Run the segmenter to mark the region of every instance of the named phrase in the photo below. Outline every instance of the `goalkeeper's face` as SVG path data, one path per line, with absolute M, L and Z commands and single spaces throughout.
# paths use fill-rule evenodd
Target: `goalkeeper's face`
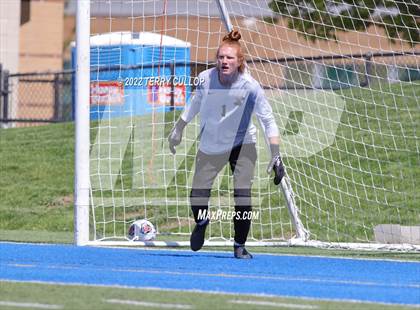
M 232 46 L 224 45 L 219 48 L 217 55 L 217 66 L 221 78 L 228 78 L 232 77 L 237 73 L 239 68 L 241 64 L 239 60 L 237 48 Z

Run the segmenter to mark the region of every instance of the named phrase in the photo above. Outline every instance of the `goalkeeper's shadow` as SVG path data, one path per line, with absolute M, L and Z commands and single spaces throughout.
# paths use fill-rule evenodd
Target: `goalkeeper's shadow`
M 235 258 L 230 253 L 226 253 L 208 252 L 205 251 L 201 252 L 186 252 L 186 249 L 184 253 L 167 253 L 169 252 L 161 253 L 143 253 L 142 255 L 152 256 L 157 257 L 166 257 L 164 258 L 172 257 L 176 257 L 195 258 L 211 258 L 224 259 L 228 259 Z

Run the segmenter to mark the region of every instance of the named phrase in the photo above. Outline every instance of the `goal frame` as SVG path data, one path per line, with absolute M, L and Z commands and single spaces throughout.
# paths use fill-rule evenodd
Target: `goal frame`
M 76 48 L 77 60 L 75 82 L 75 168 L 74 185 L 75 189 L 74 198 L 75 202 L 74 209 L 74 240 L 76 245 L 80 246 L 89 244 L 89 222 L 90 200 L 90 160 L 89 156 L 90 134 L 90 40 L 90 0 L 88 1 L 77 1 L 76 26 Z
M 90 177 L 90 78 L 90 0 L 77 1 L 76 26 L 76 51 L 75 102 L 75 170 L 74 182 L 75 188 L 74 195 L 75 199 L 74 206 L 74 243 L 78 246 L 92 245 L 97 246 L 155 246 L 172 247 L 179 246 L 184 247 L 189 246 L 189 241 L 153 241 L 147 242 L 135 241 L 100 241 L 90 240 L 89 221 L 91 188 Z M 296 237 L 286 241 L 277 242 L 263 241 L 256 241 L 246 242 L 250 246 L 305 246 L 323 248 L 369 250 L 417 251 L 420 251 L 420 246 L 409 244 L 352 243 L 328 242 L 309 240 L 309 233 L 302 224 L 299 215 L 299 211 L 295 203 L 293 191 L 288 176 L 282 180 L 280 187 L 284 195 L 291 221 L 295 227 Z M 215 0 L 220 13 L 220 18 L 228 32 L 233 28 L 225 5 L 224 0 Z M 212 241 L 206 240 L 204 246 L 232 246 L 234 241 Z
M 106 241 L 89 241 L 89 235 L 90 183 L 89 147 L 90 141 L 90 122 L 89 117 L 90 97 L 90 1 L 77 1 L 76 30 L 76 60 L 77 64 L 76 69 L 76 93 L 75 134 L 76 138 L 75 147 L 75 201 L 74 214 L 75 222 L 74 237 L 76 245 L 96 244 L 99 245 L 123 245 L 130 244 L 148 246 L 146 245 L 161 246 L 188 246 L 190 242 L 184 241 L 174 242 L 156 241 L 148 242 Z M 300 219 L 298 210 L 293 197 L 294 195 L 289 181 L 287 175 L 279 185 L 284 195 L 290 216 L 296 232 L 296 241 L 303 242 L 307 242 L 309 237 L 309 232 L 304 227 Z M 215 0 L 220 13 L 220 17 L 224 25 L 227 32 L 232 31 L 233 27 L 225 5 L 224 0 Z M 292 242 L 248 242 L 247 244 L 251 246 L 263 246 L 290 245 Z M 206 241 L 205 245 L 216 246 L 229 246 L 233 245 L 233 241 Z

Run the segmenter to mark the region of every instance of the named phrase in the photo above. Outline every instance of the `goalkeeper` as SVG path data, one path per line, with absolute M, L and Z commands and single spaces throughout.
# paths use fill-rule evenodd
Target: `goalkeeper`
M 264 128 L 264 132 L 270 144 L 272 158 L 268 167 L 267 172 L 275 171 L 274 183 L 279 184 L 285 173 L 279 152 L 279 144 L 278 129 L 270 106 L 261 87 L 245 70 L 244 55 L 239 41 L 242 35 L 237 31 L 232 31 L 223 38 L 216 55 L 217 66 L 199 74 L 200 81 L 205 81 L 197 87 L 195 95 L 190 104 L 184 111 L 172 130 L 168 138 L 170 150 L 175 155 L 175 147 L 181 143 L 183 129 L 196 115 L 200 113 L 200 142 L 196 160 L 195 170 L 190 198 L 190 202 L 196 225 L 191 235 L 190 244 L 192 251 L 198 251 L 203 246 L 206 227 L 209 222 L 208 217 L 199 218 L 199 214 L 208 214 L 208 204 L 213 183 L 218 173 L 229 163 L 233 175 L 234 187 L 235 215 L 234 220 L 234 254 L 235 258 L 249 259 L 253 256 L 246 250 L 245 245 L 250 227 L 252 221 L 245 215 L 252 211 L 251 200 L 251 189 L 257 156 L 256 147 L 256 128 L 252 122 L 251 118 L 254 113 Z

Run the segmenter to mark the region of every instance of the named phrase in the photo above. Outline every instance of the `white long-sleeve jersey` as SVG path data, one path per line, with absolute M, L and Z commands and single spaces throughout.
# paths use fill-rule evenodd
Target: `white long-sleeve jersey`
M 217 68 L 213 68 L 199 73 L 199 80 L 203 82 L 196 89 L 196 91 L 190 103 L 182 113 L 181 118 L 188 123 L 198 114 L 200 115 L 200 130 L 201 134 L 199 148 L 203 153 L 211 155 L 229 152 L 232 148 L 241 144 L 252 143 L 256 143 L 256 128 L 252 121 L 252 114 L 255 114 L 262 125 L 267 138 L 278 136 L 279 132 L 271 108 L 259 83 L 247 73 L 240 74 L 235 82 L 228 87 L 221 84 L 219 80 Z

